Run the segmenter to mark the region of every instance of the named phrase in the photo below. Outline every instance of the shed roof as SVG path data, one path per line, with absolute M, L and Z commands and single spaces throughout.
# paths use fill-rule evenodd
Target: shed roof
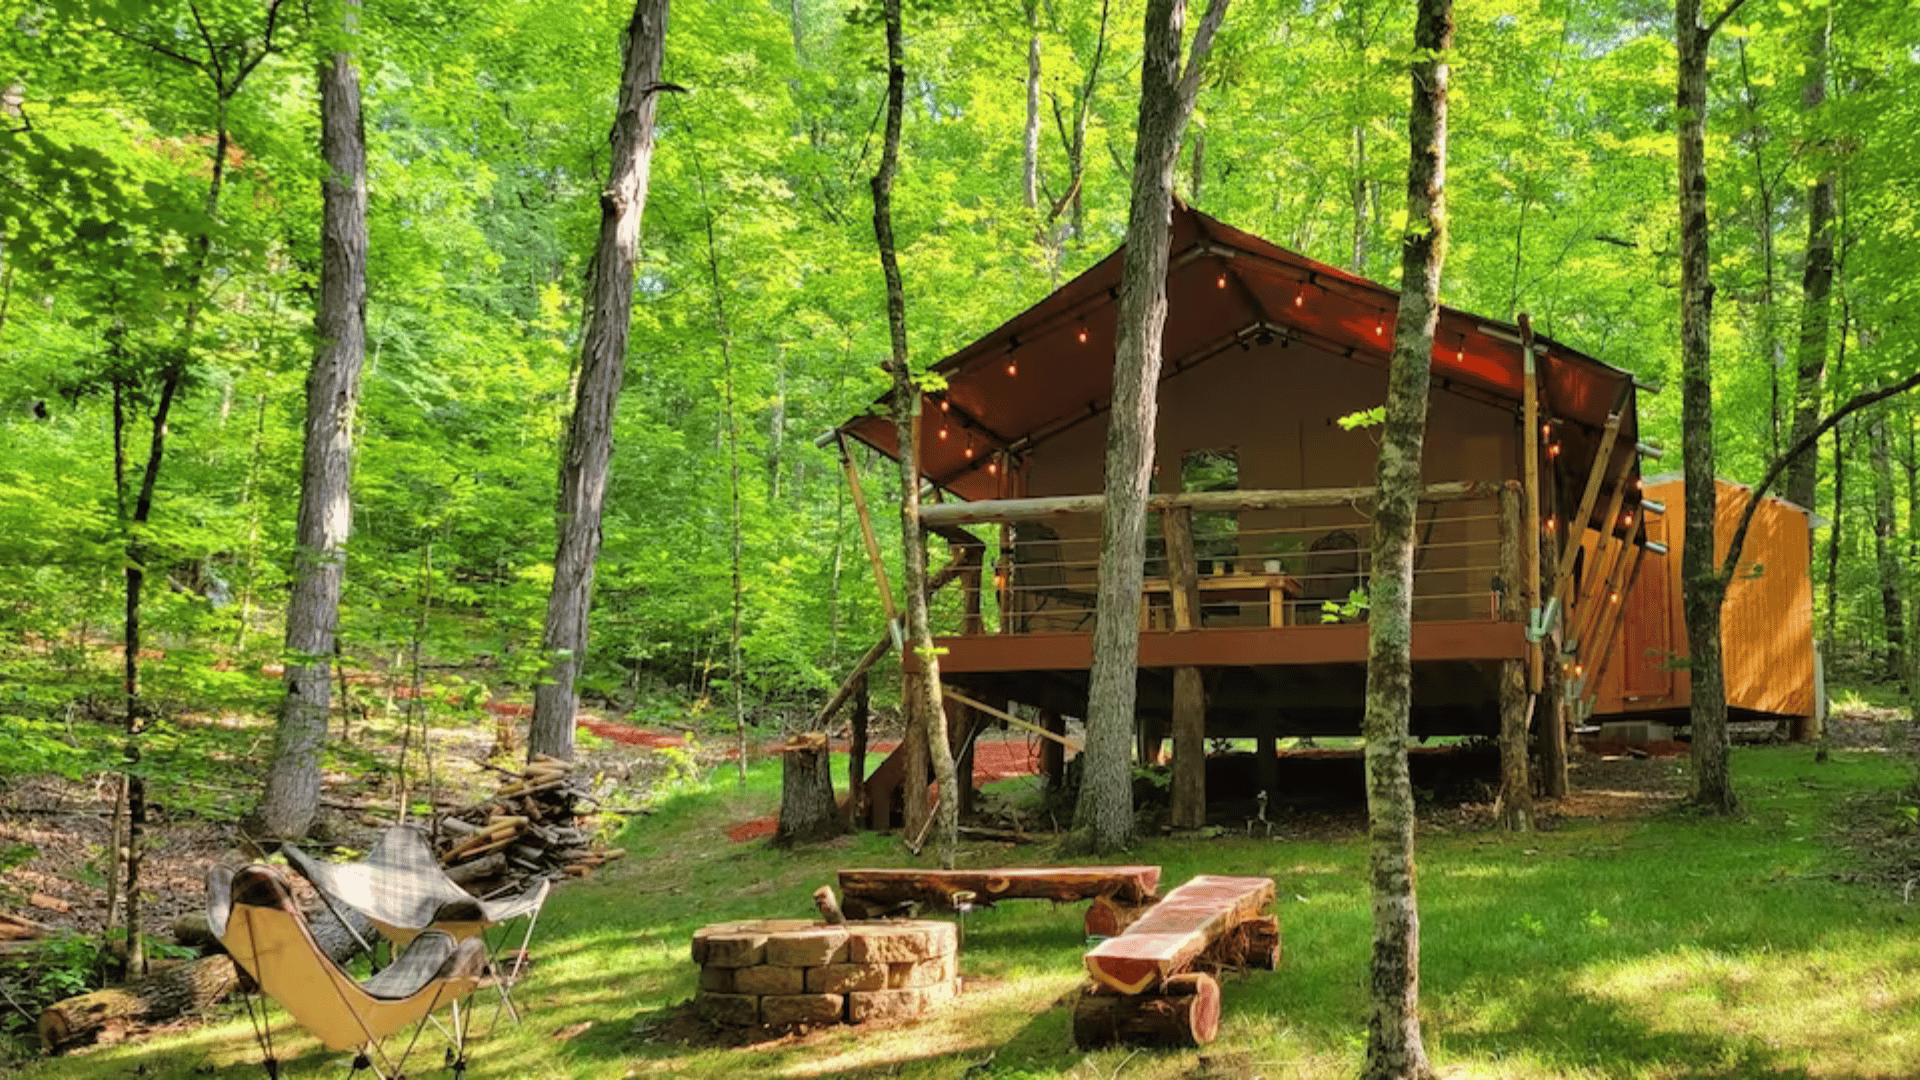
M 1022 313 L 932 366 L 947 381 L 944 393 L 928 395 L 927 408 L 947 407 L 947 421 L 969 437 L 922 445 L 922 474 L 965 500 L 998 495 L 998 478 L 985 468 L 997 450 L 1017 455 L 1106 412 L 1110 406 L 1123 247 Z M 1384 366 L 1390 357 L 1398 292 L 1272 244 L 1183 205 L 1173 211 L 1167 280 L 1168 312 L 1163 341 L 1162 382 L 1246 341 L 1298 341 Z M 1638 435 L 1632 374 L 1550 339 L 1536 336 L 1541 406 L 1546 415 L 1561 421 L 1562 469 L 1584 476 L 1598 448 L 1601 431 L 1612 411 L 1624 410 L 1610 475 L 1635 451 Z M 1510 323 L 1443 306 L 1435 336 L 1432 379 L 1437 389 L 1515 403 L 1522 401 L 1523 373 L 1519 328 Z M 868 413 L 848 420 L 840 429 L 892 457 L 899 451 L 883 396 Z

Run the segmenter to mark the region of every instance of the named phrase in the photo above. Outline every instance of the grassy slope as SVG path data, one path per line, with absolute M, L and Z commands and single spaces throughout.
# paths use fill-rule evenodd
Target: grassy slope
M 1828 812 L 1851 792 L 1896 789 L 1907 779 L 1903 764 L 1884 755 L 1844 753 L 1817 767 L 1806 749 L 1740 750 L 1733 765 L 1752 816 L 1731 824 L 1674 816 L 1631 822 L 1572 822 L 1533 837 L 1424 830 L 1420 842 L 1426 1032 L 1431 1056 L 1447 1076 L 1689 1078 L 1920 1076 L 1920 952 L 1900 902 L 1830 878 L 1844 855 L 1825 828 Z M 1369 926 L 1360 837 L 1325 843 L 1232 838 L 1144 843 L 1127 861 L 1160 862 L 1170 884 L 1199 872 L 1273 875 L 1279 883 L 1286 951 L 1280 971 L 1227 979 L 1221 1038 L 1203 1053 L 1079 1053 L 1071 1047 L 1065 999 L 1079 983 L 1080 909 L 1021 903 L 971 917 L 962 958 L 969 992 L 945 1017 L 890 1032 L 848 1029 L 751 1049 L 688 1051 L 650 1041 L 645 1033 L 694 990 L 685 942 L 696 925 L 728 918 L 811 915 L 809 893 L 840 865 L 904 865 L 910 861 L 889 838 L 864 836 L 796 855 L 727 842 L 723 827 L 772 808 L 777 765 L 760 765 L 748 792 L 736 794 L 729 770 L 708 790 L 682 794 L 628 829 L 629 858 L 591 881 L 566 885 L 549 904 L 535 943 L 540 965 L 518 995 L 529 1019 L 476 1042 L 471 1078 L 816 1076 L 989 1077 L 1351 1077 L 1359 1064 Z M 32 1067 L 35 1080 L 134 1074 L 155 1078 L 261 1076 L 245 1019 Z M 334 1061 L 284 1029 L 276 1040 L 293 1076 L 334 1076 Z M 1046 862 L 1047 850 L 981 849 L 971 862 Z M 439 1063 L 438 1035 L 427 1034 L 413 1073 Z

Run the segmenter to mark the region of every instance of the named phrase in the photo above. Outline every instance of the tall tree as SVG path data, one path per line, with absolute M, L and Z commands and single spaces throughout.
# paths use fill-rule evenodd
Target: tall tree
M 1412 690 L 1410 653 L 1415 535 L 1434 334 L 1439 310 L 1439 290 L 1447 243 L 1446 171 L 1449 64 L 1454 25 L 1451 0 L 1421 0 L 1417 14 L 1411 76 L 1406 230 L 1402 238 L 1402 272 L 1393 351 L 1389 366 L 1384 428 L 1376 471 L 1366 701 L 1363 725 L 1370 840 L 1370 879 L 1374 932 L 1368 1050 L 1362 1076 L 1370 1080 L 1423 1080 L 1434 1075 L 1425 1055 L 1419 1017 L 1419 923 L 1414 881 L 1414 804 L 1406 755 Z
M 875 237 L 885 280 L 890 349 L 887 367 L 892 380 L 892 409 L 899 447 L 903 565 L 902 587 L 906 598 L 907 644 L 918 661 L 919 671 L 906 679 L 907 713 L 917 730 L 908 737 L 922 739 L 931 755 L 938 798 L 932 824 L 942 866 L 952 868 L 957 850 L 959 794 L 940 687 L 940 669 L 928 621 L 925 538 L 919 521 L 918 417 L 922 395 L 914 381 L 909 362 L 903 287 L 896 252 L 891 203 L 899 153 L 905 85 L 900 0 L 885 0 L 883 7 L 887 53 L 886 121 L 880 167 L 871 181 Z M 920 799 L 920 779 L 905 792 L 908 799 Z
M 1903 609 L 1904 576 L 1898 544 L 1892 464 L 1891 438 L 1888 429 L 1888 410 L 1880 407 L 1868 419 L 1869 459 L 1874 502 L 1873 525 L 1875 561 L 1879 583 L 1884 632 L 1883 677 L 1898 682 L 1905 678 L 1904 616 Z
M 1680 298 L 1683 466 L 1685 494 L 1682 570 L 1691 680 L 1693 801 L 1715 812 L 1734 813 L 1738 808 L 1728 769 L 1728 735 L 1720 633 L 1720 615 L 1726 585 L 1716 572 L 1714 531 L 1716 500 L 1712 389 L 1711 334 L 1714 287 L 1710 277 L 1705 138 L 1708 52 L 1712 37 L 1745 1 L 1733 0 L 1709 23 L 1702 24 L 1701 0 L 1676 0 L 1678 185 L 1680 228 Z
M 367 169 L 355 44 L 359 32 L 360 0 L 342 0 L 338 7 L 338 45 L 319 66 L 323 208 L 319 297 L 315 320 L 317 343 L 306 386 L 306 412 L 300 504 L 296 525 L 295 582 L 287 613 L 284 709 L 277 725 L 273 758 L 255 817 L 264 835 L 292 839 L 305 835 L 319 804 L 322 753 L 328 728 L 331 659 L 334 653 L 351 511 L 350 476 L 354 420 L 365 353 L 367 234 Z
M 1797 356 L 1797 376 L 1792 418 L 1792 441 L 1797 441 L 1818 422 L 1822 383 L 1826 370 L 1835 258 L 1834 231 L 1836 177 L 1833 169 L 1822 161 L 1808 191 L 1807 208 L 1808 240 L 1802 280 L 1802 310 Z M 1809 9 L 1811 23 L 1802 96 L 1803 111 L 1812 122 L 1827 98 L 1828 58 L 1831 42 L 1831 8 L 1823 4 Z M 1819 456 L 1807 453 L 1790 465 L 1786 485 L 1786 499 L 1811 510 L 1816 497 Z
M 616 406 L 624 377 L 642 218 L 648 190 L 658 93 L 679 88 L 660 82 L 669 0 L 638 0 L 625 34 L 619 101 L 610 133 L 611 157 L 608 182 L 600 197 L 601 223 L 591 271 L 575 403 L 561 462 L 557 526 L 559 535 L 542 643 L 549 667 L 537 690 L 528 741 L 529 755 L 544 754 L 567 760 L 573 756 L 577 677 L 584 660 Z
M 1099 560 L 1098 592 L 1082 781 L 1073 827 L 1092 851 L 1108 854 L 1127 845 L 1133 826 L 1130 762 L 1136 688 L 1140 591 L 1145 549 L 1146 506 L 1152 464 L 1163 334 L 1167 308 L 1166 281 L 1174 172 L 1183 130 L 1192 111 L 1205 61 L 1230 0 L 1211 0 L 1195 34 L 1185 66 L 1180 63 L 1186 0 L 1149 0 L 1146 13 L 1139 110 L 1119 306 L 1113 386 L 1105 459 L 1106 503 Z

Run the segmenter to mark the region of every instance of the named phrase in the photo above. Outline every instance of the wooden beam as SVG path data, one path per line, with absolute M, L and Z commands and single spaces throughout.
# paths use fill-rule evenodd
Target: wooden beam
M 857 690 L 867 672 L 889 649 L 892 643 L 891 634 L 883 634 L 878 641 L 863 654 L 837 692 L 815 716 L 808 730 L 820 730 Z
M 1619 601 L 1607 605 L 1596 625 L 1594 641 L 1600 643 L 1597 658 L 1584 674 L 1586 681 L 1582 695 L 1590 704 L 1597 696 L 1601 678 L 1614 651 L 1615 637 L 1627 605 L 1626 598 L 1637 579 L 1644 548 L 1638 544 L 1632 545 L 1625 558 L 1627 569 L 1617 593 Z
M 1618 435 L 1624 412 L 1616 411 L 1610 415 L 1603 433 L 1599 449 L 1590 470 L 1577 511 L 1567 522 L 1567 534 L 1569 538 L 1576 538 L 1584 534 L 1610 464 L 1613 445 Z M 1555 596 L 1567 596 L 1573 565 L 1580 548 L 1579 543 L 1570 541 L 1563 550 L 1561 560 L 1555 576 Z
M 988 705 L 943 684 L 941 688 L 944 695 L 960 704 L 1035 733 L 1046 739 L 1052 740 L 1077 753 L 1083 749 L 1082 745 L 1063 734 L 1059 734 L 1020 718 L 1005 710 Z
M 1150 495 L 1147 508 L 1152 512 L 1164 512 L 1177 506 L 1205 512 L 1236 512 L 1262 510 L 1283 510 L 1369 504 L 1376 498 L 1377 489 L 1370 486 L 1361 487 L 1285 490 L 1250 490 Z M 1104 512 L 1104 494 L 968 501 L 923 506 L 921 521 L 930 528 L 935 524 L 970 524 L 1025 521 Z M 1496 498 L 1503 481 L 1462 481 L 1427 484 L 1420 497 L 1421 502 L 1446 502 Z
M 841 460 L 861 527 L 863 538 L 873 570 L 884 613 L 890 624 L 896 622 L 898 615 L 892 592 L 857 470 L 854 464 L 844 436 L 840 436 L 839 443 Z
M 1540 482 L 1538 452 L 1540 443 L 1538 393 L 1530 314 L 1522 311 L 1519 316 L 1522 345 L 1523 404 L 1521 449 L 1523 470 L 1522 485 L 1524 541 L 1521 549 L 1526 573 L 1524 594 L 1529 608 L 1528 685 L 1530 691 L 1537 694 L 1542 686 L 1542 658 L 1539 643 L 1534 637 L 1533 624 L 1543 616 L 1539 548 L 1540 529 Z

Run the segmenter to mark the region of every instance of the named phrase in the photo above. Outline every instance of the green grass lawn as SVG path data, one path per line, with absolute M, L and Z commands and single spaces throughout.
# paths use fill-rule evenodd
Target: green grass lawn
M 1908 781 L 1907 763 L 1887 755 L 1845 752 L 1817 766 L 1807 748 L 1736 750 L 1733 766 L 1750 817 L 1731 823 L 1674 814 L 1632 821 L 1572 821 L 1534 836 L 1423 828 L 1419 843 L 1425 1033 L 1430 1056 L 1444 1076 L 1504 1078 L 1886 1078 L 1920 1076 L 1920 947 L 1901 897 L 1839 880 L 1849 858 L 1833 824 L 1864 793 L 1888 794 L 1869 822 L 1890 831 L 1905 827 L 1890 795 Z M 1161 863 L 1168 886 L 1201 872 L 1273 876 L 1278 883 L 1285 952 L 1278 972 L 1225 977 L 1221 1038 L 1202 1052 L 1077 1052 L 1070 1041 L 1068 1000 L 1080 981 L 1081 908 L 1019 902 L 969 917 L 962 960 L 967 992 L 944 1016 L 891 1030 L 843 1029 L 736 1050 L 689 1050 L 652 1039 L 653 1031 L 695 988 L 687 941 L 695 927 L 724 919 L 811 916 L 810 892 L 843 865 L 913 865 L 894 839 L 867 834 L 795 854 L 726 840 L 725 826 L 769 812 L 777 800 L 777 763 L 761 763 L 743 793 L 725 769 L 707 786 L 682 791 L 625 830 L 629 858 L 554 894 L 534 942 L 539 964 L 517 994 L 528 1019 L 475 1041 L 471 1078 L 790 1077 L 1352 1077 L 1360 1063 L 1370 929 L 1362 837 L 1317 841 L 1234 837 L 1146 841 L 1120 861 Z M 263 1075 L 246 1020 L 235 1005 L 215 1024 L 29 1067 L 35 1080 L 137 1075 L 155 1080 Z M 277 1039 L 290 1076 L 336 1076 L 338 1059 L 284 1028 Z M 964 861 L 975 866 L 1055 862 L 1047 847 L 970 847 Z M 432 1032 L 412 1074 L 440 1061 Z

